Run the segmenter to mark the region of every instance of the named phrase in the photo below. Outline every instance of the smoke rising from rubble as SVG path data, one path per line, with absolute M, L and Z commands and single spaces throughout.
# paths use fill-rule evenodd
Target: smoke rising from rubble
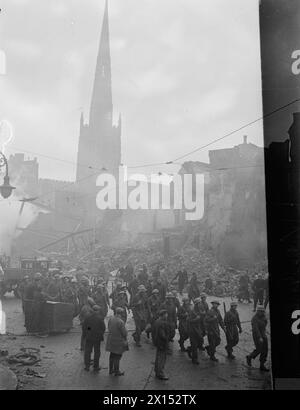
M 0 255 L 5 254 L 10 256 L 14 240 L 19 236 L 22 231 L 20 230 L 28 227 L 37 217 L 40 212 L 38 208 L 30 203 L 25 203 L 23 207 L 21 200 L 28 197 L 25 191 L 18 183 L 19 178 L 18 177 L 14 179 L 13 183 L 17 188 L 17 192 L 13 194 L 10 198 L 5 200 L 0 197 Z M 0 173 L 0 178 L 1 180 L 4 174 Z

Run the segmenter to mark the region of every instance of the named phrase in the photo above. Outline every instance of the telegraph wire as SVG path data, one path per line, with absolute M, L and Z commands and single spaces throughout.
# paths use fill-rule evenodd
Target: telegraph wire
M 174 165 L 178 161 L 187 157 L 220 141 L 225 139 L 246 128 L 258 122 L 271 116 L 296 103 L 296 102 L 300 102 L 300 97 L 276 109 L 271 112 L 264 115 L 226 134 L 219 138 L 214 139 L 210 142 L 174 159 L 174 160 L 162 162 L 146 164 L 136 165 L 128 165 L 127 168 L 130 169 L 146 168 L 148 167 L 168 165 Z M 11 144 L 11 148 L 18 151 L 46 158 L 51 159 L 64 163 L 68 163 L 73 165 L 87 168 L 93 170 L 103 171 L 104 170 L 87 164 L 83 164 L 73 161 L 65 160 L 61 158 L 51 156 L 27 150 L 22 149 L 15 146 Z

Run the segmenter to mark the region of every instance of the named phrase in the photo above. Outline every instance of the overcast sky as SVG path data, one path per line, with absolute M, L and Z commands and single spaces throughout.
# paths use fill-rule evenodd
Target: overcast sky
M 261 87 L 258 0 L 109 0 L 114 112 L 116 121 L 119 113 L 123 115 L 122 161 L 129 165 L 168 161 L 209 142 L 261 116 Z M 14 128 L 14 140 L 8 153 L 24 151 L 29 157 L 38 156 L 41 177 L 74 180 L 78 141 L 80 111 L 84 110 L 87 119 L 88 115 L 105 0 L 0 0 L 0 48 L 7 54 L 7 76 L 0 76 L 0 119 L 10 120 Z M 230 147 L 241 142 L 245 132 L 251 142 L 262 146 L 262 124 L 260 123 L 214 145 L 208 149 Z M 208 150 L 206 149 L 185 159 L 208 161 Z M 174 171 L 174 167 L 154 167 L 146 171 Z M 48 159 L 43 156 L 59 158 L 67 162 Z

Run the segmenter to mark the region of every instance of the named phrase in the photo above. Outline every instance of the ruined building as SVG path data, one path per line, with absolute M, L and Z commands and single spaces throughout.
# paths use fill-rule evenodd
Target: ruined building
M 196 229 L 205 244 L 213 250 L 220 263 L 237 268 L 244 268 L 256 261 L 266 258 L 266 219 L 264 157 L 264 149 L 248 142 L 245 135 L 243 143 L 232 148 L 209 151 L 209 164 L 197 162 L 188 162 L 183 165 L 180 173 L 203 173 L 205 178 L 204 201 L 204 215 L 202 220 L 196 224 Z M 181 214 L 176 223 L 195 226 L 195 223 L 184 222 Z

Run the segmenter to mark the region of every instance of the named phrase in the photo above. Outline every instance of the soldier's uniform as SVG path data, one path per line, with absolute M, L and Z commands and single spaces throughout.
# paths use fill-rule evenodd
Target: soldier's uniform
M 199 364 L 198 359 L 198 349 L 203 350 L 203 335 L 201 323 L 201 318 L 198 305 L 201 301 L 201 298 L 196 298 L 194 302 L 195 306 L 190 312 L 188 320 L 189 328 L 189 336 L 191 345 L 189 349 L 188 348 L 188 353 L 194 364 Z
M 79 311 L 87 302 L 87 300 L 91 293 L 90 290 L 89 280 L 87 278 L 83 278 L 81 281 L 78 291 L 79 307 Z
M 156 347 L 155 370 L 156 377 L 162 380 L 167 380 L 168 378 L 164 372 L 167 356 L 169 341 L 169 325 L 166 319 L 167 312 L 163 309 L 159 314 L 159 318 L 155 321 L 153 329 L 153 342 Z
M 224 331 L 224 323 L 220 313 L 217 307 L 221 304 L 216 301 L 212 302 L 213 306 L 208 312 L 205 318 L 205 326 L 207 334 L 209 344 L 206 348 L 207 352 L 210 357 L 211 361 L 217 361 L 219 360 L 215 357 L 216 347 L 220 345 L 221 341 L 220 332 L 220 326 Z
M 171 341 L 174 339 L 177 327 L 177 315 L 176 308 L 174 300 L 174 297 L 172 293 L 167 293 L 166 297 L 166 301 L 161 305 L 161 309 L 166 310 L 168 315 L 167 319 L 169 326 L 169 341 Z
M 113 304 L 112 308 L 115 314 L 116 314 L 117 307 L 122 309 L 122 313 L 121 315 L 122 319 L 126 325 L 127 319 L 128 300 L 128 299 L 125 291 L 120 291 Z
M 225 348 L 230 359 L 234 359 L 236 357 L 232 354 L 233 352 L 233 347 L 237 345 L 239 341 L 239 335 L 242 331 L 239 315 L 236 309 L 237 303 L 233 302 L 231 304 L 231 309 L 225 314 L 224 321 L 226 332 L 225 331 L 226 335 L 227 344 Z
M 112 304 L 114 307 L 115 302 L 117 299 L 119 294 L 122 290 L 122 283 L 120 282 L 119 281 L 116 285 L 116 286 L 113 290 L 110 296 L 108 297 L 112 300 Z
M 206 334 L 205 323 L 205 319 L 207 312 L 208 314 L 209 308 L 208 304 L 206 301 L 206 297 L 207 297 L 205 293 L 201 293 L 200 298 L 201 296 L 201 300 L 199 303 L 197 307 L 200 315 L 201 321 L 201 329 L 202 327 L 203 338 Z
M 177 278 L 178 280 L 178 290 L 181 295 L 182 295 L 183 290 L 185 286 L 188 282 L 188 278 L 187 271 L 185 270 L 181 271 L 180 269 L 177 274 L 174 278 L 173 280 L 174 282 Z
M 134 296 L 130 304 L 130 308 L 132 309 L 135 326 L 135 331 L 132 335 L 135 342 L 137 346 L 141 346 L 140 342 L 141 338 L 141 333 L 145 330 L 147 322 L 148 314 L 148 306 L 146 297 L 145 292 L 146 294 L 146 288 L 141 284 L 138 289 L 138 294 Z
M 137 278 L 135 276 L 133 279 L 129 281 L 128 285 L 128 289 L 130 296 L 130 301 L 137 295 L 138 291 L 139 283 Z
M 49 285 L 48 285 L 45 293 L 46 293 L 48 299 L 52 301 L 59 302 L 61 302 L 62 298 L 62 285 L 58 274 L 57 273 L 54 277 L 54 280 L 50 281 Z
M 178 329 L 179 327 L 179 336 L 180 334 L 179 344 L 182 352 L 185 352 L 186 350 L 184 346 L 185 341 L 189 339 L 189 323 L 188 319 L 191 312 L 191 306 L 189 300 L 189 298 L 183 298 L 183 302 L 182 306 L 178 309 L 177 314 L 177 315 L 179 323 Z
M 195 276 L 193 276 L 190 282 L 188 291 L 188 295 L 191 301 L 192 300 L 193 300 L 200 297 L 200 292 L 197 281 L 197 277 Z
M 93 298 L 95 302 L 101 309 L 103 316 L 106 317 L 108 313 L 108 308 L 109 304 L 107 300 L 107 296 L 104 291 L 104 286 L 102 285 L 98 285 L 94 293 L 93 294 Z
M 254 308 L 253 310 L 255 313 L 257 305 L 259 302 L 259 305 L 263 305 L 264 299 L 265 282 L 261 275 L 259 275 L 259 277 L 253 282 L 252 286 L 254 303 Z
M 258 306 L 256 314 L 253 317 L 251 322 L 252 328 L 252 334 L 255 346 L 254 350 L 251 354 L 247 356 L 247 364 L 251 367 L 251 360 L 259 356 L 260 364 L 260 371 L 267 371 L 269 370 L 265 367 L 265 363 L 267 359 L 268 351 L 268 341 L 266 333 L 267 321 L 265 314 L 265 310 L 263 306 Z
M 159 292 L 156 288 L 152 291 L 152 295 L 148 298 L 148 318 L 147 322 L 150 324 L 151 328 L 151 333 L 153 333 L 153 327 L 155 322 L 159 317 L 160 305 L 161 305 L 159 297 Z M 148 334 L 150 333 L 149 331 Z

